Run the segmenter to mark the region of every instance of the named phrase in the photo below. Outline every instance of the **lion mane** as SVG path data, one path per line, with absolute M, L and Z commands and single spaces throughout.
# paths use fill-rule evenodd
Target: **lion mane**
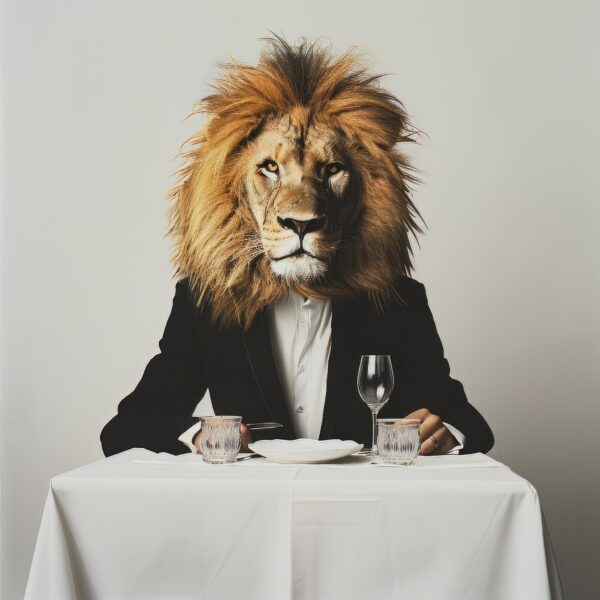
M 358 180 L 360 209 L 352 229 L 342 232 L 344 241 L 324 278 L 295 285 L 299 291 L 315 297 L 346 298 L 365 293 L 379 311 L 397 294 L 394 286 L 400 276 L 411 274 L 413 267 L 409 235 L 423 232 L 416 222 L 416 216 L 423 220 L 410 198 L 410 185 L 419 181 L 407 157 L 397 147 L 398 143 L 413 142 L 418 131 L 411 125 L 402 102 L 380 86 L 379 79 L 387 74 L 372 74 L 354 46 L 336 58 L 331 51 L 305 39 L 293 46 L 274 33 L 274 38 L 261 38 L 267 42 L 256 65 L 243 64 L 234 59 L 226 63 L 217 63 L 222 75 L 210 86 L 215 92 L 199 100 L 190 116 L 203 114 L 206 118 L 201 129 L 183 144 L 179 156 L 184 164 L 177 172 L 179 181 L 170 194 L 170 224 L 168 233 L 174 241 L 172 260 L 177 277 L 187 277 L 198 307 L 208 300 L 214 322 L 223 326 L 239 325 L 246 330 L 258 312 L 287 295 L 289 284 L 273 272 L 257 238 L 257 225 L 247 201 L 243 183 L 244 166 L 239 150 L 258 134 L 268 119 L 288 114 L 302 120 L 306 130 L 314 120 L 334 129 L 349 142 L 352 149 L 352 176 Z

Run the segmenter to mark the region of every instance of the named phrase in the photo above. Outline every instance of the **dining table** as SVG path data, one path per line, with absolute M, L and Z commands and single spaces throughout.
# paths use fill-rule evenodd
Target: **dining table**
M 385 465 L 359 454 L 323 464 L 280 464 L 256 456 L 223 465 L 206 464 L 199 454 L 172 455 L 134 448 L 51 478 L 26 588 L 25 600 L 149 599 L 256 600 L 385 600 L 407 598 L 414 600 L 561 600 L 562 592 L 556 560 L 535 486 L 505 465 L 484 454 L 421 456 L 410 466 Z

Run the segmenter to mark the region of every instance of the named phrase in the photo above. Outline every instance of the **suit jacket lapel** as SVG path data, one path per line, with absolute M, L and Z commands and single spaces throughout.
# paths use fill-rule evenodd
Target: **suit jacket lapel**
M 330 357 L 328 362 L 327 385 L 323 419 L 319 439 L 330 439 L 334 433 L 336 423 L 352 385 L 355 384 L 356 378 L 352 360 L 357 344 L 357 331 L 359 324 L 355 322 L 354 300 L 332 300 L 332 324 Z
M 289 414 L 274 360 L 269 330 L 267 314 L 266 310 L 261 310 L 255 317 L 248 331 L 242 334 L 249 363 L 270 419 L 283 425 L 286 431 L 290 433 L 292 438 L 296 436 Z M 281 437 L 287 437 L 282 433 Z

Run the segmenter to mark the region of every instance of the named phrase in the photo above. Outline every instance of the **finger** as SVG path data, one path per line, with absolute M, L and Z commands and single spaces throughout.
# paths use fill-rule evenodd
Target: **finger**
M 417 419 L 422 422 L 430 413 L 429 409 L 423 408 L 422 408 L 415 411 L 404 417 L 406 419 Z
M 421 447 L 421 454 L 424 455 L 433 454 L 437 454 L 439 449 L 445 445 L 450 434 L 448 430 L 443 426 L 441 426 L 431 434 L 422 442 Z M 434 435 L 438 443 L 436 444 L 430 435 Z
M 433 452 L 433 454 L 440 455 L 444 455 L 449 453 L 457 444 L 455 439 L 450 433 L 444 443 L 438 449 Z
M 440 416 L 430 413 L 421 424 L 420 429 L 420 438 L 422 442 L 424 441 L 443 426 Z
M 201 448 L 201 434 L 200 436 L 201 431 L 198 431 L 194 436 L 192 439 L 192 442 L 195 447 L 197 451 L 197 453 L 202 453 Z
M 240 452 L 249 452 L 248 446 L 252 441 L 252 435 L 250 431 L 246 425 L 242 424 L 240 426 L 241 445 Z

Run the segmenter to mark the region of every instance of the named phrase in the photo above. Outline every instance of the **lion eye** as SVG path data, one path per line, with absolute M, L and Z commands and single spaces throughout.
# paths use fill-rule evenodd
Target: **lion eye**
M 276 181 L 279 173 L 279 166 L 275 161 L 271 160 L 266 160 L 260 167 L 259 171 L 273 181 Z
M 329 175 L 333 175 L 343 170 L 343 166 L 341 163 L 337 162 L 332 162 L 334 163 L 329 163 L 326 168 L 327 174 Z

